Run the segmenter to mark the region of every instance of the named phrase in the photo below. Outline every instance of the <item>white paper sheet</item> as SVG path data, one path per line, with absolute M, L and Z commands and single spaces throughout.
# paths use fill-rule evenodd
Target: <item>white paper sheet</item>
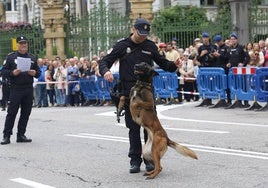
M 21 70 L 21 72 L 25 72 L 30 70 L 31 64 L 31 60 L 32 59 L 28 58 L 17 57 L 17 69 Z

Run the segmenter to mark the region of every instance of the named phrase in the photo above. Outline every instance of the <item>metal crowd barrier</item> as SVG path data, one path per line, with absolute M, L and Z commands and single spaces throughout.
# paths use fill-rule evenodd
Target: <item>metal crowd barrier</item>
M 161 69 L 159 69 L 155 70 L 159 73 L 159 75 L 154 77 L 153 81 L 154 89 L 154 94 L 157 100 L 158 99 L 162 99 L 160 98 L 169 99 L 167 98 L 173 99 L 178 97 L 177 88 L 178 90 L 178 81 L 177 74 L 175 73 L 166 72 Z
M 263 111 L 264 111 L 268 110 L 268 67 L 264 67 L 256 70 L 256 83 L 257 101 L 262 102 L 266 102 L 266 105 L 258 110 Z
M 223 68 L 200 68 L 198 73 L 197 80 L 198 88 L 200 96 L 204 99 L 216 99 L 225 100 L 226 96 L 226 89 L 228 88 L 230 91 L 230 95 L 231 99 L 235 100 L 232 106 L 235 107 L 241 107 L 242 105 L 241 100 L 249 101 L 253 101 L 253 104 L 245 110 L 268 110 L 268 104 L 264 107 L 260 106 L 256 101 L 263 102 L 268 102 L 268 68 L 260 67 L 262 68 L 254 67 L 234 67 L 230 69 L 227 77 Z
M 256 83 L 256 67 L 232 67 L 234 68 L 230 69 L 228 76 L 228 86 L 231 91 L 231 99 L 236 100 L 249 100 L 251 101 L 256 100 L 256 89 L 255 91 Z
M 97 77 L 93 76 L 88 79 L 89 78 L 83 78 L 79 79 L 80 87 L 83 94 L 86 100 L 109 100 L 111 99 L 110 92 L 111 88 L 113 88 L 119 78 L 119 74 L 114 74 L 114 78 L 115 78 L 113 82 L 109 82 L 107 81 L 102 77 Z M 173 73 L 165 72 L 162 70 L 158 70 L 156 71 L 160 74 L 159 75 L 154 77 L 154 93 L 157 99 L 158 98 L 168 98 L 173 99 L 177 97 L 178 95 L 177 91 L 178 85 L 178 81 L 176 73 Z
M 197 79 L 197 83 L 199 94 L 202 98 L 207 99 L 225 99 L 226 97 L 227 81 L 224 69 L 222 68 L 200 68 L 198 74 Z

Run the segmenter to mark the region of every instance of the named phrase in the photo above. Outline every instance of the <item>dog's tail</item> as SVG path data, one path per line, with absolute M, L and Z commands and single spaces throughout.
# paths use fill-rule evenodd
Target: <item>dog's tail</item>
M 188 156 L 194 159 L 198 159 L 198 158 L 194 151 L 193 151 L 187 147 L 185 146 L 183 146 L 169 139 L 168 140 L 168 146 L 169 146 L 174 149 L 179 153 L 185 156 Z

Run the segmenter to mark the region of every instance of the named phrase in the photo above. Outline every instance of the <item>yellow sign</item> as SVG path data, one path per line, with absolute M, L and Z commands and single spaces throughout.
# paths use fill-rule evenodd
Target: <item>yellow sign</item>
M 18 49 L 17 50 L 17 45 L 16 38 L 12 38 L 11 44 L 12 42 L 11 46 L 12 44 L 12 49 L 13 51 L 17 51 Z

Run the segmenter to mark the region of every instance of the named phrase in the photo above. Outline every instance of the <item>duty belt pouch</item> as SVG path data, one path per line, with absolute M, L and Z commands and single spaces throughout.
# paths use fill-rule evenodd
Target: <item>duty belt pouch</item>
M 117 78 L 116 83 L 113 88 L 110 89 L 110 94 L 111 98 L 114 103 L 116 107 L 117 108 L 119 104 L 120 100 L 120 98 L 121 94 L 120 94 L 122 90 L 122 84 L 120 80 L 118 79 Z

